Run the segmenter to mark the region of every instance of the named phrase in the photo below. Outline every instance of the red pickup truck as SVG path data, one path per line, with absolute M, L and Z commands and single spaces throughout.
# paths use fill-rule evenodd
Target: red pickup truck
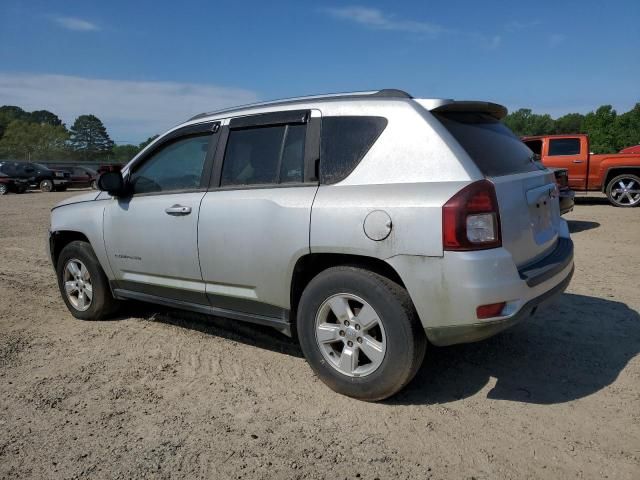
M 589 137 L 585 134 L 576 134 L 572 135 L 554 135 L 522 137 L 522 141 L 536 154 L 540 156 L 542 163 L 548 167 L 568 168 L 569 187 L 576 191 L 601 191 L 605 193 L 612 204 L 621 207 L 636 207 L 640 205 L 640 154 L 592 154 L 589 150 Z

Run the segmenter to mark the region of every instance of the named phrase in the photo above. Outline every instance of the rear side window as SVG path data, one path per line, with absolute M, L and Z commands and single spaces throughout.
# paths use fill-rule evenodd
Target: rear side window
M 551 139 L 549 145 L 549 151 L 548 155 L 551 156 L 576 155 L 580 155 L 580 139 L 576 138 L 570 138 L 566 139 Z
M 286 183 L 303 183 L 304 148 L 306 125 L 279 125 L 275 126 L 242 129 L 230 131 L 223 162 L 221 186 L 235 185 L 256 185 Z
M 483 174 L 488 177 L 508 175 L 536 171 L 540 169 L 533 161 L 534 157 L 533 152 L 501 122 L 488 114 L 472 112 L 449 112 L 445 113 L 434 113 L 435 117 L 441 122 L 466 151 Z
M 369 150 L 386 127 L 387 119 L 383 117 L 361 116 L 342 116 L 338 117 L 323 117 L 322 122 L 321 140 L 320 179 L 321 183 L 329 184 L 341 181 L 349 175 Z

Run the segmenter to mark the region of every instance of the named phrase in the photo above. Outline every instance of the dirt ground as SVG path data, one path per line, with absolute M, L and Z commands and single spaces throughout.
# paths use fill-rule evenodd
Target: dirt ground
M 492 339 L 477 344 L 430 349 L 421 371 L 407 389 L 387 402 L 371 405 L 334 394 L 315 377 L 293 341 L 269 329 L 133 303 L 118 320 L 85 323 L 71 317 L 63 304 L 44 248 L 50 207 L 71 193 L 45 193 L 0 196 L 0 478 L 303 478 L 308 479 L 377 478 L 640 478 L 640 210 L 617 209 L 600 199 L 583 200 L 568 217 L 576 247 L 576 275 L 555 308 Z

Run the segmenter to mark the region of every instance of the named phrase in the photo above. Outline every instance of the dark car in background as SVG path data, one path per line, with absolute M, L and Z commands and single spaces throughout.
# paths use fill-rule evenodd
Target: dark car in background
M 9 175 L 27 182 L 28 188 L 39 189 L 44 192 L 59 191 L 64 191 L 70 186 L 70 173 L 55 169 L 51 169 L 39 163 L 21 162 L 1 162 L 2 168 Z
M 575 202 L 575 192 L 569 188 L 568 179 L 568 169 L 560 168 L 550 168 L 554 173 L 559 192 L 559 203 L 561 215 L 563 215 L 573 210 Z
M 99 173 L 95 170 L 87 167 L 79 166 L 75 166 L 56 165 L 48 168 L 55 168 L 70 173 L 70 187 L 75 188 L 83 188 L 90 187 L 96 190 L 96 181 Z
M 20 193 L 24 193 L 27 188 L 27 182 L 4 172 L 3 165 L 4 164 L 0 164 L 0 195 L 4 195 L 9 192 Z

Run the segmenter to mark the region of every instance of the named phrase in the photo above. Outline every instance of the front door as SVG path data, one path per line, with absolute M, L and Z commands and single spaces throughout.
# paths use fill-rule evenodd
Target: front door
M 568 173 L 569 187 L 575 190 L 586 190 L 586 185 L 588 162 L 588 145 L 586 139 L 582 137 L 573 137 L 571 138 L 549 138 L 545 147 L 544 165 L 548 167 L 568 168 Z
M 217 135 L 212 133 L 212 124 L 203 124 L 197 128 L 187 128 L 183 134 L 174 132 L 142 159 L 136 162 L 125 175 L 132 192 L 130 198 L 112 199 L 105 210 L 104 223 L 104 238 L 110 264 L 117 280 L 117 288 L 131 292 L 193 303 L 207 304 L 198 258 L 197 225 L 201 201 L 205 194 Z

